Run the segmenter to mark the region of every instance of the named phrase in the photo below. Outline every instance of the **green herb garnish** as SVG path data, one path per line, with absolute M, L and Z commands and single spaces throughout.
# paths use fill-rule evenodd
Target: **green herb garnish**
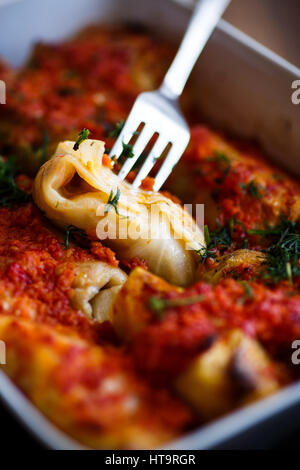
M 214 156 L 210 157 L 209 157 L 205 160 L 209 161 L 222 163 L 227 165 L 231 165 L 231 162 L 229 158 L 223 153 L 217 150 L 214 152 Z
M 124 120 L 120 120 L 115 126 L 115 128 L 110 131 L 108 135 L 109 137 L 113 138 L 117 138 L 120 134 L 124 126 L 125 122 Z
M 232 218 L 231 218 L 228 223 L 229 232 L 230 236 L 230 240 L 232 237 L 233 233 L 235 224 L 235 220 Z M 231 245 L 232 241 L 232 239 L 230 242 Z
M 166 302 L 164 299 L 156 297 L 150 297 L 148 300 L 148 306 L 158 317 L 162 317 L 163 312 L 166 307 Z
M 215 251 L 211 250 L 206 247 L 203 247 L 196 251 L 200 258 L 200 262 L 203 263 L 209 258 L 216 258 L 216 254 Z
M 209 230 L 207 225 L 205 225 L 204 228 L 204 235 L 206 244 L 209 245 L 211 241 Z
M 73 225 L 68 225 L 65 230 L 65 234 L 64 243 L 65 249 L 69 249 L 70 239 L 77 235 L 81 237 L 84 241 L 85 242 L 81 243 L 85 248 L 87 245 L 87 235 L 85 231 Z
M 251 182 L 247 184 L 243 183 L 240 183 L 240 187 L 241 187 L 244 193 L 244 194 L 248 194 L 252 197 L 256 199 L 260 199 L 262 196 L 261 190 L 260 186 L 256 184 L 254 180 L 251 181 Z
M 247 282 L 242 280 L 243 281 L 238 281 L 240 285 L 244 288 L 244 294 L 239 300 L 238 298 L 238 303 L 242 305 L 244 304 L 246 300 L 251 299 L 254 297 L 254 294 L 252 289 Z
M 216 248 L 220 246 L 223 247 L 229 247 L 232 243 L 233 224 L 231 219 L 227 225 L 214 232 L 210 232 L 210 246 Z
M 256 235 L 270 239 L 271 243 L 269 247 L 263 250 L 267 256 L 267 269 L 262 272 L 261 276 L 264 281 L 271 283 L 276 283 L 284 279 L 288 280 L 291 285 L 293 282 L 293 277 L 300 276 L 300 265 L 299 267 L 298 262 L 300 251 L 300 228 L 299 223 L 287 219 L 283 219 L 277 226 L 263 230 L 248 230 L 247 232 L 251 235 Z
M 242 245 L 242 249 L 246 249 L 248 247 L 248 243 L 249 243 L 248 239 L 245 238 L 243 241 Z
M 148 299 L 147 305 L 153 312 L 158 318 L 162 318 L 163 314 L 166 309 L 171 308 L 182 307 L 195 304 L 204 300 L 203 294 L 191 297 L 174 299 L 166 299 L 158 297 L 153 296 Z
M 78 138 L 73 147 L 73 150 L 76 151 L 78 150 L 81 143 L 85 140 L 87 140 L 90 134 L 90 131 L 87 129 L 82 129 L 84 130 L 80 131 Z
M 245 298 L 253 298 L 253 291 L 252 289 L 246 281 L 239 281 L 239 282 L 244 289 L 245 293 Z
M 214 151 L 214 156 L 210 157 L 209 157 L 205 160 L 212 162 L 217 162 L 218 164 L 222 169 L 222 177 L 216 179 L 215 182 L 218 184 L 222 184 L 227 176 L 231 169 L 231 162 L 229 158 L 226 155 L 219 151 Z
M 204 236 L 206 244 L 206 247 L 203 247 L 198 250 L 197 249 L 197 253 L 200 257 L 200 259 L 201 263 L 205 262 L 208 258 L 215 258 L 216 256 L 215 252 L 207 248 L 210 247 L 211 243 L 211 239 L 209 230 L 207 225 L 205 225 L 204 228 Z
M 287 262 L 286 265 L 286 270 L 287 278 L 290 284 L 292 285 L 293 283 L 293 278 L 292 267 L 290 262 Z
M 216 248 L 220 248 L 229 247 L 232 243 L 232 236 L 235 222 L 234 219 L 230 219 L 229 223 L 225 226 L 214 232 L 209 232 L 208 226 L 205 224 L 204 231 L 204 235 L 206 243 L 206 247 L 203 247 L 199 250 L 197 250 L 197 254 L 198 254 L 200 258 L 200 262 L 203 263 L 209 258 L 216 258 Z
M 122 154 L 122 155 L 128 158 L 132 158 L 134 157 L 133 146 L 129 144 L 122 142 L 123 149 Z
M 114 209 L 116 214 L 119 215 L 118 206 L 118 204 L 121 193 L 119 188 L 118 187 L 115 195 L 113 195 L 113 190 L 111 190 L 104 212 L 105 214 L 109 212 L 109 210 Z
M 0 205 L 6 207 L 13 208 L 16 203 L 22 203 L 28 201 L 29 195 L 19 188 L 15 182 L 15 178 L 17 174 L 17 168 L 15 158 L 11 157 L 7 159 L 0 157 Z

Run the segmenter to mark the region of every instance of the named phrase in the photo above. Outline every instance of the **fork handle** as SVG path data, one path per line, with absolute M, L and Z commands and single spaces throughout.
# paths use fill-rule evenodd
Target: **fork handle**
M 160 92 L 168 98 L 175 100 L 180 96 L 183 90 L 193 68 L 199 56 L 216 26 L 223 14 L 230 1 L 231 0 L 198 0 L 191 19 L 185 34 L 178 51 L 168 71 L 160 88 Z

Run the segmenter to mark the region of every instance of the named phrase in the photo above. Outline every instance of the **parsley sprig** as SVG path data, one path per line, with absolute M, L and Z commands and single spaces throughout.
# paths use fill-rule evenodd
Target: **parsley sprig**
M 107 203 L 105 206 L 104 212 L 105 214 L 109 212 L 112 209 L 114 209 L 116 214 L 119 215 L 118 206 L 118 204 L 121 193 L 119 188 L 118 187 L 115 195 L 113 194 L 113 190 L 111 190 Z
M 217 150 L 214 152 L 214 156 L 210 157 L 209 156 L 206 160 L 210 162 L 216 162 L 221 170 L 222 170 L 222 176 L 218 178 L 217 178 L 215 182 L 219 185 L 221 185 L 224 181 L 229 173 L 231 169 L 231 162 L 229 158 L 222 152 L 221 152 Z
M 246 184 L 244 183 L 240 183 L 240 186 L 243 191 L 243 192 L 245 195 L 247 194 L 254 198 L 254 199 L 258 199 L 262 198 L 263 194 L 262 195 L 262 190 L 261 186 L 256 183 L 255 180 L 253 180 L 249 182 L 251 183 Z
M 183 307 L 201 302 L 204 298 L 203 295 L 196 295 L 198 296 L 186 297 L 187 298 L 167 299 L 153 296 L 148 299 L 147 306 L 158 318 L 162 318 L 165 310 L 169 308 Z
M 216 149 L 213 156 L 207 158 L 207 161 L 216 162 L 220 163 L 218 164 L 223 164 L 227 166 L 231 166 L 231 162 L 229 158 L 222 152 L 217 150 Z
M 208 226 L 205 224 L 204 230 L 204 234 L 206 245 L 206 247 L 202 247 L 200 250 L 196 251 L 200 258 L 200 262 L 203 263 L 209 258 L 217 258 L 216 251 L 217 248 L 221 249 L 229 247 L 232 243 L 232 235 L 235 223 L 234 219 L 230 219 L 229 223 L 226 226 L 220 227 L 220 229 L 214 232 L 209 232 Z
M 248 299 L 253 299 L 254 295 L 253 290 L 249 284 L 244 280 L 238 281 L 241 286 L 242 286 L 244 290 L 244 294 L 242 298 L 239 299 L 238 303 L 243 305 Z
M 76 151 L 78 150 L 81 143 L 85 140 L 87 140 L 90 134 L 90 130 L 84 128 L 83 130 L 79 132 L 79 134 L 78 138 L 73 147 L 73 150 Z
M 120 134 L 124 126 L 125 122 L 124 120 L 120 120 L 115 126 L 115 128 L 110 131 L 108 135 L 109 137 L 113 138 L 117 138 Z
M 86 248 L 89 244 L 89 241 L 87 235 L 85 231 L 73 225 L 68 225 L 65 230 L 65 234 L 64 243 L 65 249 L 68 249 L 70 244 L 70 240 L 71 238 L 75 238 L 76 242 Z
M 123 150 L 121 155 L 127 158 L 133 158 L 134 156 L 133 146 L 131 144 L 127 144 L 123 142 L 122 143 Z
M 264 250 L 267 255 L 267 268 L 263 271 L 261 276 L 264 281 L 271 283 L 277 283 L 281 280 L 287 279 L 292 285 L 294 276 L 300 276 L 300 267 L 298 263 L 300 252 L 300 228 L 299 223 L 283 218 L 277 226 L 268 228 L 264 230 L 248 230 L 249 235 L 257 235 L 265 238 L 272 243 Z

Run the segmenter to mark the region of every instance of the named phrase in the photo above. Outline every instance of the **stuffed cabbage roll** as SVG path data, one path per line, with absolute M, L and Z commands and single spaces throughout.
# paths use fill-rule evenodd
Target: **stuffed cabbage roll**
M 220 337 L 210 349 L 197 357 L 184 373 L 179 376 L 175 385 L 179 396 L 192 406 L 204 420 L 210 420 L 235 408 L 267 396 L 277 391 L 280 386 L 280 371 L 276 364 L 271 360 L 259 343 L 240 330 L 236 329 L 227 332 Z
M 159 193 L 132 188 L 130 184 L 122 180 L 107 166 L 101 163 L 104 152 L 104 142 L 88 139 L 81 143 L 77 150 L 74 142 L 68 141 L 60 143 L 52 159 L 42 166 L 35 180 L 34 189 L 34 198 L 37 204 L 51 221 L 63 228 L 70 224 L 85 230 L 90 235 L 103 240 L 118 253 L 120 257 L 127 258 L 139 257 L 144 259 L 152 272 L 162 277 L 173 284 L 186 286 L 194 281 L 198 258 L 197 251 L 205 245 L 203 233 L 189 214 L 181 206 Z
M 197 411 L 200 417 L 206 421 L 218 416 L 236 407 L 273 393 L 280 387 L 281 380 L 287 380 L 282 369 L 271 358 L 259 341 L 245 333 L 242 328 L 235 328 L 232 323 L 223 321 L 211 314 L 211 309 L 208 304 L 212 287 L 204 284 L 200 289 L 203 294 L 197 297 L 194 286 L 188 296 L 184 296 L 184 290 L 169 285 L 150 273 L 138 268 L 129 275 L 127 281 L 118 295 L 113 307 L 112 322 L 119 337 L 128 344 L 140 373 L 156 383 L 171 383 L 179 396 Z
M 190 411 L 169 393 L 165 391 L 148 389 L 134 371 L 129 358 L 115 348 L 92 344 L 76 335 L 72 329 L 64 329 L 23 320 L 9 316 L 0 315 L 0 336 L 7 346 L 7 362 L 1 368 L 16 384 L 41 412 L 63 431 L 90 448 L 105 449 L 134 449 L 155 448 L 175 438 L 191 422 Z
M 141 332 L 145 327 L 153 321 L 153 313 L 148 306 L 148 300 L 151 295 L 164 295 L 167 293 L 182 293 L 183 289 L 169 284 L 160 278 L 139 267 L 131 272 L 122 288 L 117 296 L 116 302 L 114 302 L 112 312 L 110 318 L 114 328 L 120 338 L 125 342 L 131 342 L 135 336 Z
M 209 283 L 216 284 L 224 278 L 229 277 L 242 280 L 244 279 L 248 280 L 257 278 L 261 273 L 263 265 L 266 264 L 266 256 L 262 251 L 244 249 L 240 249 L 223 256 L 208 270 L 201 272 L 202 266 L 199 267 L 198 274 L 199 279 Z
M 73 283 L 73 293 L 71 300 L 73 307 L 82 311 L 88 316 L 92 317 L 102 322 L 110 319 L 110 314 L 114 300 L 117 294 L 128 277 L 121 269 L 100 261 L 87 261 L 76 265 L 75 276 Z

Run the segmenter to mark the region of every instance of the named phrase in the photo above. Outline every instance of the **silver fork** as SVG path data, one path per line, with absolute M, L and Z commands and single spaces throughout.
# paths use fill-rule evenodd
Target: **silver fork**
M 179 108 L 178 100 L 196 61 L 229 3 L 231 0 L 198 0 L 193 15 L 178 51 L 159 89 L 155 91 L 141 93 L 136 100 L 123 128 L 118 137 L 110 153 L 110 157 L 120 158 L 123 152 L 123 143 L 128 144 L 140 125 L 145 125 L 137 135 L 137 139 L 132 148 L 134 156 L 127 158 L 119 172 L 120 179 L 124 179 L 138 160 L 153 136 L 158 134 L 156 141 L 134 180 L 133 187 L 138 188 L 144 178 L 149 174 L 157 159 L 165 152 L 165 158 L 155 178 L 154 191 L 158 191 L 166 180 L 181 157 L 190 139 L 190 133 L 189 128 Z

